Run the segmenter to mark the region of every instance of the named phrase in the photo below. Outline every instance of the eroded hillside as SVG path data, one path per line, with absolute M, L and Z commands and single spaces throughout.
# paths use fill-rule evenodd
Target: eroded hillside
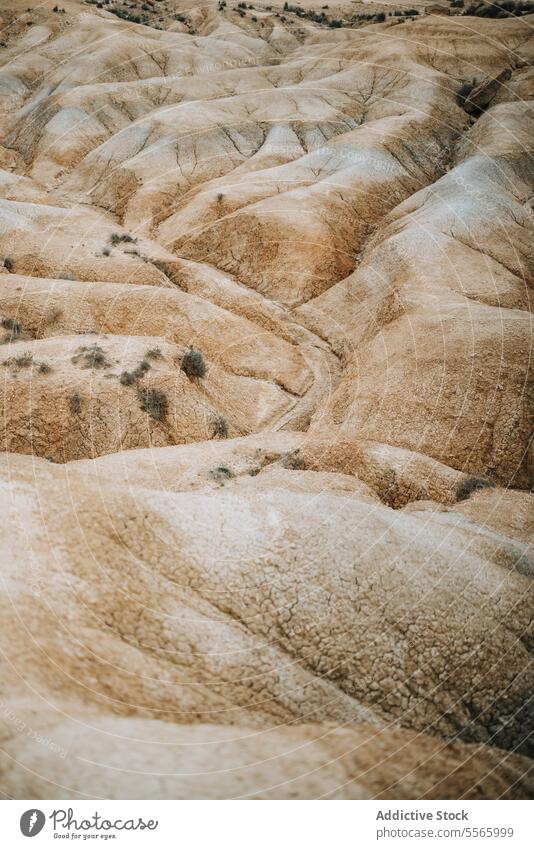
M 0 371 L 2 378 L 2 699 L 0 705 L 0 788 L 6 797 L 522 798 L 532 793 L 532 600 L 534 511 L 532 434 L 533 16 L 524 2 L 494 18 L 447 4 L 433 11 L 383 4 L 265 4 L 154 2 L 43 4 L 33 10 L 6 0 L 0 13 Z

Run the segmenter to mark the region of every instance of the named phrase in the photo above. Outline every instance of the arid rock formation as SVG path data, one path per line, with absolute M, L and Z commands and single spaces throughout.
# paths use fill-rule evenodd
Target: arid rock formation
M 532 318 L 534 15 L 522 0 L 493 16 L 483 5 L 306 4 L 216 2 L 47 0 L 30 11 L 20 0 L 4 0 L 0 13 L 0 167 L 1 587 L 0 790 L 5 798 L 524 798 L 532 795 L 534 514 L 532 429 L 534 332 Z

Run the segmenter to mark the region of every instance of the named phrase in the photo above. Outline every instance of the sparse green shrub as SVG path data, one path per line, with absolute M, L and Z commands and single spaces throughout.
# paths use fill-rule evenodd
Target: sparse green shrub
M 44 374 L 48 374 L 52 372 L 52 367 L 47 363 L 42 361 L 38 364 L 37 371 L 38 373 L 44 375 Z
M 282 459 L 282 466 L 287 469 L 296 470 L 303 470 L 307 468 L 303 460 L 299 455 L 300 453 L 299 449 L 295 449 L 295 450 L 284 455 Z
M 156 360 L 158 359 L 162 359 L 163 356 L 161 351 L 160 348 L 156 347 L 147 350 L 145 355 L 147 358 Z
M 492 482 L 488 479 L 484 477 L 467 476 L 457 485 L 456 495 L 457 501 L 462 501 L 468 499 L 471 495 L 471 494 L 484 488 L 493 486 Z
M 190 346 L 183 355 L 180 366 L 181 368 L 189 378 L 204 378 L 206 371 L 206 367 L 202 353 Z
M 104 351 L 96 342 L 92 346 L 83 346 L 77 349 L 77 353 L 72 357 L 71 361 L 75 364 L 81 364 L 82 368 L 102 369 L 110 366 L 111 365 L 107 359 Z
M 223 416 L 217 416 L 214 421 L 214 427 L 213 438 L 219 438 L 224 439 L 228 437 L 228 426 L 226 420 Z
M 3 365 L 18 368 L 27 368 L 31 366 L 33 362 L 33 355 L 27 351 L 22 354 L 14 357 L 9 358 L 3 362 Z
M 235 477 L 234 473 L 227 467 L 223 466 L 219 466 L 209 472 L 210 477 L 217 481 L 222 482 L 226 480 L 230 480 L 231 478 Z
M 2 327 L 10 332 L 8 337 L 6 341 L 12 341 L 18 338 L 22 333 L 22 326 L 18 322 L 11 318 L 4 318 L 1 322 Z
M 162 421 L 166 418 L 168 404 L 166 395 L 154 388 L 142 389 L 138 391 L 138 397 L 141 403 L 141 409 L 149 414 L 153 418 L 158 421 Z
M 525 553 L 518 556 L 515 560 L 513 566 L 515 570 L 520 574 L 524 575 L 528 577 L 534 577 L 534 560 Z
M 110 241 L 113 246 L 116 246 L 121 243 L 136 243 L 137 239 L 128 234 L 121 234 L 113 233 L 110 237 Z
M 150 363 L 144 358 L 132 372 L 124 371 L 120 376 L 120 383 L 127 386 L 134 385 L 137 381 L 143 377 L 145 373 L 151 369 Z
M 70 412 L 77 415 L 81 412 L 82 403 L 79 393 L 73 393 L 68 400 Z
M 114 7 L 109 9 L 110 12 L 120 18 L 126 20 L 136 23 L 141 23 L 141 17 L 138 15 L 132 14 L 124 10 L 119 8 Z
M 375 15 L 375 20 L 378 22 L 384 22 L 386 18 L 386 16 L 384 12 L 380 12 Z
M 505 18 L 511 16 L 520 16 L 532 13 L 534 10 L 534 2 L 531 0 L 502 0 L 502 2 L 496 3 L 474 2 L 463 11 L 462 15 L 492 18 Z
M 13 268 L 13 262 L 11 258 L 9 257 L 5 257 L 3 261 L 3 266 L 6 270 L 11 271 Z
M 119 380 L 121 385 L 128 386 L 134 385 L 136 382 L 136 378 L 133 372 L 125 371 L 121 373 Z

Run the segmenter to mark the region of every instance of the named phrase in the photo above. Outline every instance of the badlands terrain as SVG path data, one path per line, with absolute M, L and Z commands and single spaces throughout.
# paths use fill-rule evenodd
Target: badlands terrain
M 152 0 L 117 3 L 3 0 L 0 12 L 0 166 L 1 586 L 0 791 L 5 798 L 519 798 L 532 796 L 534 515 L 532 485 L 533 91 L 534 15 L 528 2 L 402 4 L 363 2 L 283 4 Z

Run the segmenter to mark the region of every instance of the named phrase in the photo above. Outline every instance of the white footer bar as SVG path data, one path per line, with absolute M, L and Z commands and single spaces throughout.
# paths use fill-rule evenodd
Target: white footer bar
M 5 801 L 0 803 L 0 821 L 3 847 L 30 846 L 36 848 L 69 844 L 125 847 L 182 847 L 195 849 L 324 849 L 331 846 L 337 849 L 366 849 L 370 847 L 393 847 L 415 849 L 435 849 L 439 847 L 499 849 L 530 849 L 534 844 L 534 803 L 509 801 L 449 802 L 305 801 L 36 801 Z

